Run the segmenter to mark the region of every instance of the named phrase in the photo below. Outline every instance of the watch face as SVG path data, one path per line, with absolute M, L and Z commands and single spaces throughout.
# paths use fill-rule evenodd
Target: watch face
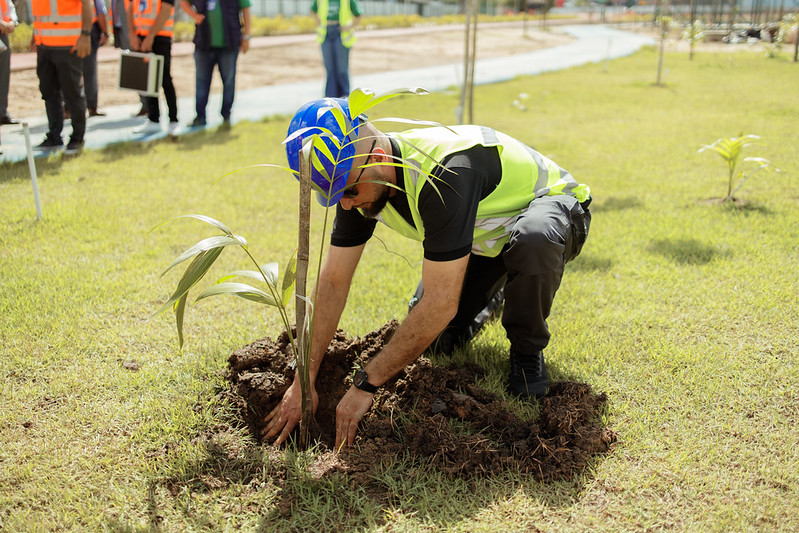
M 368 376 L 364 370 L 360 369 L 355 372 L 353 379 L 353 383 L 356 387 L 360 388 L 363 384 L 368 382 Z
M 358 369 L 355 373 L 353 377 L 353 385 L 357 388 L 371 393 L 375 393 L 379 388 L 369 383 L 368 378 L 368 374 L 362 369 Z

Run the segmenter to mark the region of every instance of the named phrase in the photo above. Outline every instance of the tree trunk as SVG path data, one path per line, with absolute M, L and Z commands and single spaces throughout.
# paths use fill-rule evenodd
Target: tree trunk
M 471 64 L 471 58 L 473 54 L 471 32 L 474 0 L 468 0 L 466 4 L 464 52 L 464 75 L 460 100 L 460 105 L 458 122 L 464 125 L 465 114 L 470 97 L 471 87 L 469 83 Z
M 696 18 L 696 7 L 695 0 L 690 0 L 690 10 L 689 29 L 690 43 L 689 60 L 693 60 L 694 55 L 695 41 L 696 40 L 695 33 L 696 28 L 695 27 L 694 22 Z
M 473 115 L 474 99 L 474 77 L 476 57 L 476 45 L 478 22 L 479 0 L 472 0 L 472 4 L 473 8 L 471 38 L 472 39 L 470 64 L 468 81 L 469 89 L 467 105 L 468 103 L 468 123 L 473 123 L 474 119 Z
M 299 218 L 298 246 L 296 276 L 296 320 L 298 351 L 297 370 L 300 380 L 302 395 L 302 416 L 300 424 L 300 449 L 307 448 L 313 416 L 313 407 L 309 374 L 310 352 L 310 340 L 307 336 L 305 327 L 307 307 L 307 276 L 309 260 L 311 195 L 311 167 L 309 159 L 313 148 L 307 151 L 303 147 L 300 160 Z
M 659 50 L 658 63 L 657 80 L 656 85 L 662 85 L 662 76 L 663 62 L 664 48 L 667 32 L 667 23 L 665 20 L 665 16 L 661 15 L 663 16 L 663 20 L 661 23 L 661 36 Z

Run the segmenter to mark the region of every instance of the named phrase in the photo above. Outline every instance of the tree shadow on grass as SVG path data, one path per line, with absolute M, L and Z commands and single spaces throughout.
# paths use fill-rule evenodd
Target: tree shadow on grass
M 38 182 L 45 181 L 49 175 L 58 172 L 63 164 L 78 156 L 72 155 L 68 155 L 58 152 L 54 152 L 49 154 L 39 154 L 34 157 Z M 0 163 L 0 183 L 10 182 L 17 179 L 31 181 L 31 176 L 28 162 L 26 158 L 25 160 L 10 162 L 7 161 Z
M 718 247 L 704 243 L 696 239 L 660 239 L 649 245 L 648 250 L 653 253 L 659 254 L 679 264 L 686 265 L 702 265 L 707 264 L 719 258 L 725 258 L 731 256 L 730 250 L 723 250 Z
M 756 214 L 759 215 L 772 215 L 775 213 L 769 207 L 755 202 L 739 198 L 733 198 L 726 201 L 722 198 L 717 197 L 715 198 L 708 198 L 700 201 L 701 204 L 709 205 L 717 207 L 724 213 L 747 216 Z
M 584 272 L 605 272 L 610 271 L 613 266 L 613 262 L 612 259 L 604 257 L 598 257 L 582 254 L 569 263 L 568 262 L 567 271 Z
M 619 197 L 615 196 L 605 197 L 602 201 L 592 203 L 591 208 L 592 211 L 618 211 L 642 207 L 643 203 L 640 199 L 634 196 Z

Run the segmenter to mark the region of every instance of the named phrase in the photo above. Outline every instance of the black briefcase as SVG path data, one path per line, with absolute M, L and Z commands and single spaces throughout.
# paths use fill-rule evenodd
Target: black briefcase
M 137 91 L 140 95 L 157 97 L 162 84 L 164 64 L 164 57 L 153 53 L 143 53 L 121 50 L 120 65 L 119 88 Z

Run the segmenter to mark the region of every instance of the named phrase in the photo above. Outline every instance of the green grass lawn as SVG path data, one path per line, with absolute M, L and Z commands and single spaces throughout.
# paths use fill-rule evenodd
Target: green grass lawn
M 284 163 L 281 145 L 289 119 L 239 124 L 230 132 L 207 132 L 150 144 L 134 144 L 37 161 L 44 219 L 37 221 L 26 163 L 0 167 L 0 531 L 219 531 L 223 530 L 542 531 L 567 530 L 790 531 L 799 529 L 799 196 L 798 66 L 785 55 L 771 60 L 758 53 L 666 54 L 665 87 L 655 87 L 657 52 L 651 48 L 624 59 L 476 88 L 475 122 L 496 127 L 533 145 L 592 187 L 592 232 L 580 258 L 569 265 L 550 320 L 553 338 L 547 354 L 552 377 L 585 381 L 610 398 L 603 422 L 620 436 L 614 450 L 573 481 L 542 484 L 516 474 L 464 482 L 399 459 L 379 477 L 389 496 L 379 499 L 339 478 L 317 480 L 303 470 L 307 455 L 259 449 L 243 431 L 228 428 L 226 406 L 216 399 L 231 351 L 257 338 L 279 333 L 278 315 L 237 299 L 212 299 L 190 306 L 186 321 L 187 345 L 179 352 L 172 315 L 151 316 L 170 294 L 180 272 L 159 275 L 181 251 L 211 232 L 198 221 L 179 220 L 148 234 L 149 229 L 178 214 L 201 213 L 217 218 L 247 238 L 257 260 L 285 262 L 296 245 L 296 181 L 267 167 L 245 169 L 213 185 L 221 175 L 259 163 Z M 417 245 L 380 230 L 381 241 L 369 244 L 341 327 L 360 335 L 402 316 L 421 272 Z M 728 205 L 717 202 L 726 192 L 726 164 L 714 153 L 696 153 L 701 145 L 742 133 L 761 135 L 763 143 L 746 154 L 768 158 L 781 172 L 755 174 Z M 459 99 L 455 92 L 393 100 L 373 113 L 452 122 Z M 499 325 L 487 329 L 460 358 L 485 365 L 496 384 L 504 377 L 508 347 Z M 218 273 L 247 266 L 243 254 L 224 253 Z M 275 461 L 291 463 L 286 479 L 275 479 Z

